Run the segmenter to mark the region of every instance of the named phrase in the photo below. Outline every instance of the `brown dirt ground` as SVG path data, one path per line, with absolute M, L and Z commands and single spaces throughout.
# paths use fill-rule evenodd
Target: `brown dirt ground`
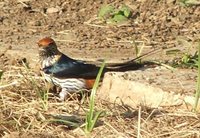
M 23 0 L 21 2 L 14 0 L 2 1 L 0 4 L 1 8 L 0 13 L 0 37 L 0 43 L 1 47 L 8 47 L 13 50 L 25 51 L 25 53 L 34 53 L 36 56 L 37 50 L 36 42 L 40 39 L 46 36 L 50 36 L 56 39 L 60 48 L 67 54 L 79 58 L 100 58 L 109 59 L 113 58 L 118 60 L 121 59 L 125 59 L 135 57 L 135 52 L 134 45 L 130 43 L 134 40 L 139 47 L 144 45 L 144 52 L 148 51 L 153 48 L 159 48 L 163 47 L 166 48 L 173 47 L 181 50 L 188 49 L 188 45 L 186 46 L 179 41 L 184 40 L 193 44 L 199 39 L 199 21 L 200 17 L 199 12 L 200 8 L 198 6 L 186 7 L 180 6 L 177 2 L 172 0 L 168 2 L 164 1 L 144 1 L 146 0 L 138 1 L 125 1 L 121 0 L 115 1 L 108 0 L 104 2 L 96 2 L 92 0 L 72 1 L 64 1 L 60 0 L 54 1 L 49 0 L 49 1 Z M 111 3 L 117 6 L 124 3 L 133 9 L 133 13 L 130 22 L 115 26 L 106 24 L 96 19 L 99 9 L 104 3 Z M 154 58 L 165 59 L 165 55 L 163 51 L 153 56 Z M 48 14 L 47 10 L 55 6 L 59 11 L 56 13 Z
M 38 59 L 36 42 L 40 39 L 47 36 L 53 37 L 58 44 L 60 49 L 66 54 L 74 58 L 92 60 L 101 59 L 105 59 L 109 62 L 121 62 L 135 57 L 135 44 L 139 47 L 144 46 L 143 54 L 144 53 L 157 48 L 163 48 L 162 50 L 146 58 L 146 60 L 154 60 L 169 61 L 178 57 L 183 53 L 188 51 L 192 53 L 196 50 L 196 45 L 200 37 L 200 6 L 183 7 L 175 0 L 162 1 L 150 0 L 135 0 L 131 1 L 121 0 L 107 0 L 103 1 L 87 0 L 15 0 L 2 0 L 0 3 L 0 69 L 7 71 L 2 84 L 11 83 L 14 79 L 20 80 L 20 86 L 12 87 L 8 89 L 0 90 L 1 95 L 0 132 L 0 136 L 17 137 L 18 135 L 22 137 L 84 137 L 80 129 L 71 130 L 60 124 L 53 124 L 43 121 L 48 118 L 48 114 L 64 114 L 68 113 L 81 115 L 87 107 L 87 102 L 81 106 L 79 102 L 75 101 L 67 103 L 60 103 L 50 98 L 49 111 L 44 111 L 40 104 L 42 103 L 36 98 L 35 89 L 29 76 L 38 78 L 38 73 L 32 72 L 27 75 L 24 67 L 22 67 L 16 59 L 21 59 L 26 58 L 31 65 L 31 67 L 35 67 Z M 142 108 L 142 117 L 141 135 L 144 137 L 199 137 L 199 116 L 190 112 L 182 111 L 174 113 L 177 109 L 173 107 L 164 111 L 157 109 L 150 109 Z M 104 125 L 96 128 L 92 134 L 92 137 L 136 137 L 138 129 L 137 125 L 138 117 L 138 109 L 130 109 L 123 106 L 117 106 L 106 102 L 98 101 L 98 108 L 108 110 L 108 116 L 103 118 Z M 122 4 L 126 4 L 132 9 L 133 13 L 131 18 L 128 22 L 116 25 L 109 25 L 99 20 L 97 16 L 99 9 L 103 4 L 108 4 L 111 3 L 117 7 Z M 171 56 L 167 55 L 165 52 L 172 49 L 178 49 L 182 51 Z M 48 14 L 48 10 L 53 7 L 59 10 L 57 12 Z M 44 81 L 38 80 L 40 89 L 44 85 Z M 77 111 L 81 108 L 81 113 Z M 36 117 L 39 113 L 40 117 Z M 23 77 L 27 78 L 24 81 Z

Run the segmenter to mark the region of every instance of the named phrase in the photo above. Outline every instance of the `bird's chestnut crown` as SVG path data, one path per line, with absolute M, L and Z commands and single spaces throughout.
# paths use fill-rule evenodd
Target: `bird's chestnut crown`
M 51 44 L 55 44 L 55 42 L 52 38 L 48 37 L 47 37 L 45 38 L 44 38 L 38 41 L 38 43 L 37 43 L 40 48 L 45 48 L 49 46 Z

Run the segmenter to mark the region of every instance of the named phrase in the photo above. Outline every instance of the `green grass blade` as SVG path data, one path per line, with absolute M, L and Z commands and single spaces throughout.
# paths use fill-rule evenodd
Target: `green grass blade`
M 95 116 L 95 121 L 94 118 L 94 111 L 95 99 L 95 95 L 100 81 L 101 75 L 105 66 L 105 60 L 102 64 L 102 65 L 99 71 L 97 76 L 93 87 L 92 90 L 90 97 L 89 107 L 89 111 L 86 116 L 86 122 L 85 131 L 88 132 L 92 131 L 93 128 L 97 120 L 98 120 L 99 115 L 97 114 L 98 116 Z
M 195 100 L 194 111 L 198 110 L 197 109 L 198 104 L 200 95 L 200 43 L 199 41 L 198 50 L 198 75 L 197 86 L 197 90 L 195 96 Z
M 94 108 L 95 96 L 99 83 L 101 76 L 102 73 L 105 65 L 105 62 L 103 62 L 103 63 L 96 78 L 93 88 L 91 94 L 90 98 L 90 102 L 89 109 L 90 107 L 89 117 L 90 115 L 89 119 L 92 119 L 93 117 Z
M 93 131 L 91 130 L 93 129 L 95 125 L 98 120 L 98 119 L 101 115 L 101 114 L 105 113 L 102 111 L 98 111 L 95 115 L 90 125 L 89 131 Z

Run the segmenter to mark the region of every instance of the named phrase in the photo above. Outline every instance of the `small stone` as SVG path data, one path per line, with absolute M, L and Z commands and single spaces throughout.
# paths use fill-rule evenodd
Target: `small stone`
M 30 20 L 29 25 L 34 26 L 41 26 L 41 22 L 39 21 L 31 21 Z
M 46 12 L 48 14 L 56 13 L 60 11 L 60 9 L 58 8 L 50 7 L 52 8 L 48 8 Z
M 174 83 L 174 79 L 170 79 L 169 77 L 165 78 L 167 72 L 167 76 L 171 76 L 174 75 L 174 74 L 163 69 L 162 71 L 164 75 L 157 76 L 153 76 L 153 79 L 150 70 L 145 70 L 140 73 L 137 71 L 127 71 L 126 73 L 122 72 L 115 72 L 114 76 L 107 73 L 105 73 L 101 86 L 97 93 L 97 96 L 101 99 L 114 103 L 122 103 L 130 106 L 134 108 L 138 107 L 138 105 L 145 104 L 145 106 L 156 108 L 164 106 L 164 107 L 169 106 L 177 106 L 183 104 L 183 102 L 182 98 L 189 96 L 185 94 L 180 95 L 179 89 L 175 89 L 179 86 L 180 88 L 180 83 Z M 184 90 L 187 91 L 193 89 L 193 81 L 188 81 L 184 78 L 182 78 L 181 81 L 186 83 L 182 83 Z M 139 79 L 136 80 L 132 80 L 132 74 L 137 74 L 137 75 Z M 180 80 L 177 75 L 178 74 L 181 74 L 179 69 L 179 73 L 177 71 L 176 73 L 177 78 Z M 154 70 L 154 74 L 158 72 L 158 70 Z M 126 79 L 122 78 L 128 74 Z M 148 81 L 154 81 L 150 84 L 148 83 Z M 187 103 L 192 105 L 192 101 L 191 101 Z M 146 77 L 142 78 L 143 74 Z M 147 80 L 146 82 L 146 78 L 150 78 Z M 186 73 L 185 70 L 184 73 Z M 167 84 L 167 89 L 166 87 Z M 199 106 L 200 108 L 200 103 Z
M 4 19 L 5 18 L 0 16 L 0 22 L 2 23 Z

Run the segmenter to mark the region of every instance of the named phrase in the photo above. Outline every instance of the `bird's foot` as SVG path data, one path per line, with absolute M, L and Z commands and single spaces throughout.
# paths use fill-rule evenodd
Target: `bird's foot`
M 63 88 L 59 94 L 59 100 L 62 101 L 63 101 L 67 98 L 68 92 L 64 89 Z

